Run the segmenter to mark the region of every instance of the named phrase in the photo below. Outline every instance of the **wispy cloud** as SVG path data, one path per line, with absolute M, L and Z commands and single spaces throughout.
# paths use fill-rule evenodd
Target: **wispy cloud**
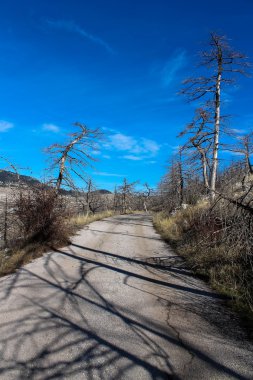
M 109 137 L 109 142 L 105 144 L 105 147 L 118 150 L 119 151 L 131 150 L 136 144 L 136 140 L 131 136 L 125 135 L 121 133 L 114 133 L 116 134 L 111 134 Z
M 4 120 L 0 120 L 0 132 L 6 132 L 15 126 L 14 125 L 14 124 L 10 122 Z
M 178 71 L 185 66 L 186 62 L 186 51 L 182 49 L 178 49 L 167 61 L 161 71 L 163 85 L 165 86 L 169 86 L 173 80 L 174 80 Z
M 121 157 L 126 159 L 133 160 L 138 161 L 136 160 L 141 160 L 148 157 L 150 158 L 156 156 L 159 151 L 161 147 L 156 141 L 144 138 L 138 138 L 120 133 L 116 133 L 109 136 L 109 140 L 107 144 L 106 142 L 103 146 L 107 149 L 115 150 L 123 152 L 127 152 L 127 154 Z
M 152 156 L 156 156 L 156 155 L 160 149 L 161 146 L 156 142 L 153 140 L 148 139 L 144 138 L 141 139 L 141 144 L 142 152 L 144 153 L 148 153 L 152 155 Z
M 100 176 L 113 177 L 124 177 L 126 176 L 122 174 L 118 174 L 106 172 L 96 172 L 95 174 Z
M 47 25 L 51 27 L 51 28 L 64 30 L 70 32 L 80 35 L 81 37 L 101 46 L 106 49 L 109 53 L 114 53 L 114 50 L 110 47 L 108 43 L 107 43 L 102 39 L 88 32 L 79 26 L 79 25 L 72 21 L 62 20 L 46 20 Z
M 101 155 L 101 151 L 99 150 L 93 150 L 92 153 L 94 155 Z
M 55 133 L 59 133 L 60 131 L 60 127 L 54 124 L 48 124 L 46 123 L 42 125 L 42 128 L 43 130 Z
M 230 150 L 222 149 L 221 152 L 227 154 L 237 156 L 243 156 L 244 154 L 240 152 L 234 152 Z
M 121 157 L 124 159 L 135 161 L 140 161 L 144 158 L 140 156 L 130 155 L 125 155 Z
M 247 133 L 247 130 L 245 129 L 232 128 L 231 131 L 237 134 L 243 134 Z
M 102 158 L 109 159 L 111 158 L 111 156 L 107 154 L 102 154 L 101 150 L 93 150 L 92 154 L 96 156 L 101 156 Z

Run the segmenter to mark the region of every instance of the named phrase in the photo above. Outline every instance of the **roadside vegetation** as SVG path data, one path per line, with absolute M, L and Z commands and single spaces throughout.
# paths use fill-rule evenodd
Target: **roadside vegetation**
M 223 95 L 241 74 L 246 75 L 250 66 L 244 54 L 232 49 L 225 37 L 211 33 L 207 49 L 201 52 L 197 75 L 186 79 L 181 94 L 185 96 L 189 102 L 195 102 L 197 106 L 192 120 L 178 136 L 182 142 L 169 164 L 168 169 L 159 186 L 159 200 L 154 217 L 154 224 L 157 230 L 175 249 L 180 255 L 184 256 L 190 268 L 209 281 L 213 287 L 231 298 L 231 304 L 238 310 L 253 324 L 253 171 L 251 161 L 253 150 L 253 131 L 240 130 L 240 125 L 236 130 L 229 128 L 230 116 L 223 114 Z M 229 166 L 224 159 L 229 151 L 237 158 Z
M 73 216 L 68 219 L 66 216 L 61 215 L 60 219 L 56 222 L 61 222 L 51 229 L 53 235 L 44 240 L 32 242 L 24 241 L 20 245 L 17 241 L 11 248 L 7 248 L 1 251 L 0 260 L 0 277 L 14 272 L 23 265 L 27 264 L 35 259 L 40 257 L 45 253 L 55 248 L 59 248 L 63 246 L 68 245 L 71 238 L 77 231 L 86 225 L 95 221 L 107 218 L 113 215 L 113 211 L 104 211 L 93 215 L 81 215 L 81 214 Z
M 252 216 L 244 212 L 236 210 L 236 206 L 228 205 L 226 201 L 217 207 L 213 207 L 206 202 L 203 202 L 178 211 L 174 215 L 169 215 L 163 212 L 156 213 L 153 220 L 155 228 L 161 235 L 175 250 L 179 254 L 185 258 L 188 265 L 192 270 L 202 278 L 210 283 L 212 287 L 231 299 L 230 304 L 235 308 L 241 312 L 250 323 L 253 329 L 253 271 L 252 248 L 252 237 L 253 231 L 252 220 Z

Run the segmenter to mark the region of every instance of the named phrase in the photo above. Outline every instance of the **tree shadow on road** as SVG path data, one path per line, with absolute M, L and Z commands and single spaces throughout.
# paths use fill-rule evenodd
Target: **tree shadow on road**
M 222 365 L 205 353 L 181 340 L 173 330 L 169 328 L 165 331 L 163 326 L 143 315 L 141 310 L 130 310 L 107 299 L 88 278 L 93 271 L 112 271 L 122 276 L 122 283 L 127 283 L 130 278 L 154 284 L 158 287 L 170 288 L 192 295 L 211 299 L 216 296 L 209 292 L 170 283 L 115 266 L 109 265 L 101 260 L 92 260 L 76 254 L 70 246 L 67 250 L 57 250 L 41 259 L 42 272 L 34 270 L 31 264 L 23 268 L 13 275 L 1 280 L 0 285 L 1 306 L 0 319 L 0 378 L 6 380 L 10 378 L 23 379 L 108 379 L 112 380 L 131 379 L 137 374 L 146 379 L 180 379 L 171 363 L 174 350 L 181 350 L 187 358 L 186 365 L 196 358 L 206 366 L 214 369 L 218 375 L 223 374 L 235 379 L 246 379 L 227 365 Z M 131 264 L 126 257 L 125 263 L 155 270 L 155 264 L 145 263 L 135 258 Z M 131 340 L 139 349 L 129 350 Z M 112 254 L 101 251 L 107 256 Z M 110 256 L 113 260 L 118 257 Z

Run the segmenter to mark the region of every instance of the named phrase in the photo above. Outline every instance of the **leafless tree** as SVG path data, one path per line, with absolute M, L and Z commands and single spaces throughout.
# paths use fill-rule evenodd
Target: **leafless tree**
M 208 107 L 212 107 L 214 115 L 213 122 L 213 143 L 212 162 L 210 180 L 211 199 L 214 199 L 215 193 L 218 164 L 218 157 L 220 138 L 221 110 L 221 100 L 223 87 L 226 85 L 230 85 L 235 82 L 232 74 L 238 73 L 241 74 L 245 74 L 249 64 L 246 60 L 246 56 L 243 54 L 232 49 L 229 44 L 227 39 L 225 36 L 221 36 L 215 33 L 210 34 L 209 49 L 200 53 L 201 59 L 200 65 L 205 66 L 206 69 L 210 70 L 210 75 L 205 75 L 194 78 L 190 77 L 183 82 L 185 86 L 181 92 L 184 96 L 185 94 L 190 102 L 201 98 L 205 98 Z
M 253 131 L 250 131 L 250 132 L 241 136 L 235 135 L 234 135 L 236 142 L 233 144 L 227 144 L 224 149 L 231 151 L 240 155 L 244 158 L 245 167 L 246 171 L 246 174 L 253 174 L 253 167 L 251 163 L 251 157 L 253 153 Z
M 172 159 L 167 172 L 160 182 L 159 187 L 160 198 L 162 203 L 162 208 L 166 209 L 169 212 L 176 208 L 181 206 L 183 202 L 184 194 L 184 182 L 182 162 L 182 158 L 181 149 L 179 149 L 179 154 L 174 156 Z
M 211 167 L 210 163 L 211 159 L 210 155 L 213 142 L 213 132 L 211 116 L 210 112 L 202 108 L 198 108 L 196 112 L 195 116 L 193 120 L 185 129 L 179 136 L 181 137 L 187 134 L 191 135 L 190 136 L 187 141 L 182 148 L 182 151 L 186 152 L 188 156 L 188 159 L 191 165 L 197 165 L 197 170 L 200 162 L 200 164 L 204 185 L 208 189 L 210 189 L 210 173 Z
M 113 208 L 114 212 L 117 212 L 119 208 L 121 203 L 120 198 L 120 194 L 117 188 L 117 187 L 116 185 L 114 189 L 113 200 Z
M 74 185 L 72 176 L 75 175 L 83 180 L 86 179 L 86 174 L 85 170 L 87 166 L 91 166 L 91 162 L 96 160 L 92 155 L 92 151 L 96 146 L 98 140 L 103 135 L 99 129 L 91 130 L 86 125 L 79 123 L 75 123 L 74 125 L 77 129 L 77 131 L 70 134 L 70 140 L 64 144 L 54 144 L 47 148 L 47 152 L 53 161 L 51 165 L 50 169 L 57 172 L 55 183 L 55 191 L 57 195 L 60 189 L 63 184 L 69 187 L 73 187 Z
M 86 215 L 88 216 L 90 212 L 95 213 L 93 212 L 92 203 L 92 194 L 94 194 L 95 187 L 92 180 L 90 179 L 89 179 L 87 184 L 86 193 L 86 202 L 87 208 Z
M 127 209 L 132 209 L 131 204 L 131 199 L 133 196 L 135 186 L 137 183 L 136 181 L 131 183 L 125 178 L 123 180 L 123 184 L 120 186 L 119 186 L 118 190 L 121 196 L 121 211 L 124 215 L 126 213 Z
M 18 181 L 19 183 L 20 177 L 19 172 L 17 166 L 15 165 L 8 159 L 6 157 L 0 156 L 0 161 L 3 161 L 6 165 L 7 163 L 7 168 L 5 167 L 4 169 L 0 169 L 0 171 L 4 170 L 8 170 L 8 168 L 16 174 Z
M 88 181 L 86 189 L 86 195 L 87 215 L 87 217 L 90 213 L 95 214 L 98 210 L 102 211 L 103 209 L 107 207 L 106 195 L 101 194 L 95 185 L 94 181 L 90 178 Z
M 149 199 L 152 192 L 152 190 L 148 183 L 146 183 L 148 182 L 144 183 L 144 186 L 143 184 L 145 191 L 144 189 L 143 196 L 143 207 L 146 213 L 148 212 L 147 204 Z

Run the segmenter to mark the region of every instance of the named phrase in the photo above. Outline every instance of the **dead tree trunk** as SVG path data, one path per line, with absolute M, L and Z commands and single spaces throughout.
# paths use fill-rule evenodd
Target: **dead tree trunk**
M 217 177 L 218 159 L 219 144 L 220 126 L 220 104 L 221 88 L 222 68 L 222 64 L 223 58 L 221 46 L 217 45 L 218 53 L 218 71 L 216 80 L 215 97 L 215 120 L 214 137 L 213 152 L 213 156 L 211 172 L 211 179 L 210 183 L 211 197 L 212 201 L 215 198 L 216 182 Z

